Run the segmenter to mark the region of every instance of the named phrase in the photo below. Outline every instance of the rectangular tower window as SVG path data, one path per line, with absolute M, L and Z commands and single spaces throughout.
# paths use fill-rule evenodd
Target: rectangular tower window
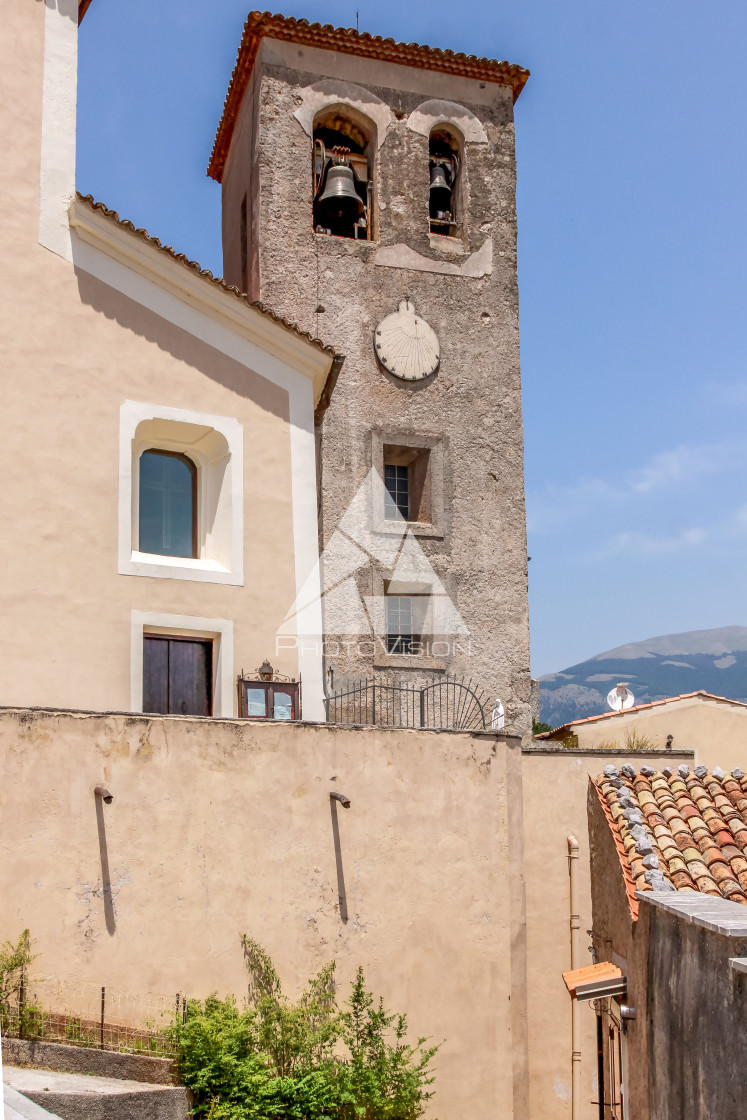
M 426 447 L 413 447 L 385 444 L 383 450 L 385 493 L 385 505 L 384 516 L 386 520 L 397 519 L 397 511 L 407 521 L 429 523 L 431 519 L 431 476 L 430 449 Z
M 385 519 L 390 520 L 396 520 L 400 515 L 404 520 L 409 520 L 410 512 L 410 502 L 409 467 L 405 465 L 385 464 L 384 470 L 385 474 Z
M 147 713 L 206 716 L 212 715 L 213 642 L 209 640 L 145 634 L 143 638 L 143 711 Z
M 414 654 L 414 643 L 418 640 L 413 633 L 413 604 L 411 596 L 388 596 L 386 601 L 387 611 L 387 653 L 392 654 Z

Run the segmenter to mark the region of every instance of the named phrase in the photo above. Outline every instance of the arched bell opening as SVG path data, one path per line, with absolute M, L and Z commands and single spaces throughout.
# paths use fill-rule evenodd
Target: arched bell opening
M 443 126 L 438 126 L 431 131 L 429 139 L 429 172 L 430 176 L 429 197 L 429 210 L 430 232 L 447 236 L 457 236 L 459 223 L 461 219 L 459 212 L 459 180 L 462 160 L 461 158 L 462 146 L 459 139 L 455 133 Z
M 313 223 L 316 232 L 359 240 L 371 240 L 373 235 L 371 229 L 373 185 L 372 166 L 373 154 L 373 127 L 362 116 L 346 108 L 338 106 L 324 111 L 315 118 L 313 133 Z

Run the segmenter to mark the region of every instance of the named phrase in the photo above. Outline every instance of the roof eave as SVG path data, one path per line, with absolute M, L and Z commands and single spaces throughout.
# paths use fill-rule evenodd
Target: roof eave
M 235 125 L 262 38 L 272 38 L 413 67 L 510 86 L 515 104 L 529 76 L 529 71 L 515 64 L 416 44 L 405 44 L 348 29 L 254 11 L 249 14 L 245 23 L 235 66 L 232 74 L 207 171 L 208 176 L 221 182 Z
M 232 329 L 294 370 L 312 379 L 315 408 L 319 406 L 330 391 L 330 378 L 344 360 L 342 355 L 279 316 L 261 304 L 250 301 L 247 296 L 186 258 L 130 222 L 121 220 L 117 214 L 89 197 L 78 194 L 71 204 L 69 213 L 70 229 L 84 241 L 212 317 L 221 319 Z

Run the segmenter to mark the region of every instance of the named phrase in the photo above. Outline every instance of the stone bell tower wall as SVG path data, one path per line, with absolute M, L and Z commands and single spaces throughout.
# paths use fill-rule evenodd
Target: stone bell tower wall
M 329 406 L 320 423 L 321 545 L 325 547 L 372 466 L 381 467 L 383 445 L 426 446 L 430 452 L 430 522 L 413 525 L 411 531 L 470 633 L 448 635 L 423 658 L 386 654 L 384 641 L 343 646 L 327 663 L 334 669 L 334 687 L 362 677 L 389 676 L 409 684 L 443 671 L 473 679 L 491 699 L 499 695 L 506 705 L 507 722 L 524 732 L 530 723 L 527 576 L 519 351 L 513 100 L 509 86 L 263 38 L 237 119 L 223 178 L 224 269 L 226 277 L 312 333 L 332 342 L 347 356 Z M 315 233 L 312 218 L 312 130 L 316 113 L 335 105 L 368 132 L 374 175 L 371 241 L 356 241 Z M 373 353 L 373 330 L 408 297 L 441 340 L 439 371 L 425 380 L 405 383 L 384 370 Z M 429 133 L 440 122 L 462 141 L 458 238 L 436 237 L 429 232 Z M 386 577 L 371 563 L 354 573 L 361 596 L 382 596 Z

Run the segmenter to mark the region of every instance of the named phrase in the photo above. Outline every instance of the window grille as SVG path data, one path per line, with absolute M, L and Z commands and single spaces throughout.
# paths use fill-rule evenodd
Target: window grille
M 409 521 L 410 504 L 409 487 L 409 467 L 400 465 L 385 465 L 384 469 L 385 475 L 385 519 L 396 520 L 399 516 Z
M 416 638 L 413 634 L 413 608 L 412 599 L 408 596 L 388 596 L 387 601 L 387 652 L 391 654 L 413 654 Z

